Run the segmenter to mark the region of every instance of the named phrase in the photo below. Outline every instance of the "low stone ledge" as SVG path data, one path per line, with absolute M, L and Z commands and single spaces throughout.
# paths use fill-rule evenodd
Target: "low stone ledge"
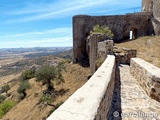
M 137 53 L 137 50 L 133 49 L 124 48 L 122 47 L 114 46 L 113 52 L 116 58 L 116 63 L 119 64 L 130 64 L 130 60 L 131 58 L 135 58 Z
M 156 67 L 153 65 L 139 58 L 131 58 L 130 71 L 133 76 L 137 79 L 139 83 L 149 96 L 154 99 L 160 102 L 160 68 Z
M 101 66 L 95 73 L 87 82 L 65 101 L 66 102 L 62 105 L 54 112 L 46 119 L 48 120 L 101 120 L 106 120 L 107 114 L 111 105 L 111 102 L 114 88 L 115 78 L 115 57 L 112 55 L 108 55 L 107 59 L 104 62 Z

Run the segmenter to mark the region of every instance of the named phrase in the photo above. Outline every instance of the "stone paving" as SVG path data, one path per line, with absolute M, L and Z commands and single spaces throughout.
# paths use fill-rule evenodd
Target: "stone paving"
M 160 120 L 160 102 L 158 102 L 155 100 L 150 98 L 141 87 L 136 79 L 131 75 L 129 70 L 130 70 L 128 65 L 123 65 L 121 64 L 117 66 L 116 81 L 114 92 L 114 93 L 112 101 L 112 105 L 110 109 L 110 113 L 108 115 L 108 120 Z

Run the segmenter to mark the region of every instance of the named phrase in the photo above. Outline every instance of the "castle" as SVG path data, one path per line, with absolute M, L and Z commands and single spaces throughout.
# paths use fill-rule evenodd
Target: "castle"
M 113 46 L 113 40 L 116 42 L 126 39 L 129 39 L 131 30 L 133 34 L 130 36 L 134 39 L 137 37 L 148 35 L 160 35 L 160 26 L 159 11 L 160 0 L 142 0 L 142 12 L 138 13 L 128 14 L 124 15 L 108 16 L 93 16 L 79 15 L 73 17 L 73 52 L 74 56 L 73 63 L 80 63 L 89 60 L 91 71 L 93 74 L 91 78 L 80 88 L 66 100 L 64 104 L 60 107 L 47 118 L 47 120 L 54 120 L 52 119 L 61 120 L 121 120 L 126 117 L 128 119 L 145 119 L 147 120 L 156 119 L 160 120 L 160 69 L 149 63 L 139 58 L 135 58 L 136 50 L 130 50 L 124 49 L 126 54 L 120 58 L 115 55 L 107 55 L 111 50 Z M 103 36 L 101 34 L 97 34 L 89 35 L 90 31 L 96 24 L 108 26 L 111 29 L 115 36 L 112 40 L 103 40 Z M 98 56 L 106 58 L 102 65 L 95 71 L 95 60 Z M 123 64 L 117 65 L 117 57 L 121 63 L 130 63 L 130 66 Z
M 109 27 L 112 32 L 113 32 L 114 36 L 113 40 L 116 42 L 127 39 L 129 39 L 130 35 L 130 31 L 132 31 L 132 38 L 136 38 L 141 36 L 154 35 L 160 35 L 160 9 L 159 4 L 160 6 L 160 1 L 158 0 L 142 0 L 142 8 L 141 12 L 137 13 L 129 13 L 125 15 L 120 15 L 100 16 L 93 16 L 81 15 L 77 15 L 73 17 L 73 63 L 80 63 L 83 61 L 87 60 L 89 56 L 87 48 L 88 48 L 87 38 L 90 34 L 90 32 L 93 28 L 94 25 L 98 24 L 101 26 L 105 25 Z

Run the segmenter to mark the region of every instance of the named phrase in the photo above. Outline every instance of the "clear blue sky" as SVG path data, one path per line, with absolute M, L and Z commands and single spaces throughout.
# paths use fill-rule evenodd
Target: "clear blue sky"
M 140 12 L 141 8 L 141 0 L 132 0 L 134 1 L 126 0 L 72 0 L 17 0 L 0 0 L 0 48 L 5 48 L 28 47 L 39 47 L 62 46 L 72 46 L 72 16 L 79 14 L 96 15 L 100 15 L 123 14 L 127 13 Z

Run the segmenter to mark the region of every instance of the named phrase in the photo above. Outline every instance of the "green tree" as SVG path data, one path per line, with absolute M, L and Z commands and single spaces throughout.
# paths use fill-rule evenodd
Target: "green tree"
M 35 77 L 36 75 L 36 80 L 37 82 L 41 82 L 45 85 L 47 85 L 47 90 L 51 91 L 54 90 L 54 85 L 53 87 L 52 80 L 55 80 L 61 82 L 59 83 L 64 82 L 63 78 L 61 74 L 61 70 L 63 69 L 63 65 L 62 64 L 58 64 L 58 65 L 57 67 L 51 66 L 45 65 L 47 66 L 43 66 L 36 72 Z
M 5 92 L 7 93 L 10 88 L 10 87 L 7 83 L 7 85 L 2 86 L 1 91 L 2 93 Z
M 105 26 L 101 26 L 98 24 L 93 27 L 93 31 L 90 31 L 90 34 L 94 34 L 97 33 L 101 34 L 105 36 L 105 38 L 112 38 L 114 36 L 112 32 L 109 28 L 110 27 Z
M 63 62 L 59 62 L 56 68 L 56 72 L 55 70 L 56 74 L 56 81 L 58 82 L 56 82 L 58 85 L 62 83 L 63 82 L 65 82 L 61 73 L 63 71 L 61 70 L 66 70 L 65 65 L 64 67 L 65 62 L 61 61 Z
M 27 80 L 32 78 L 36 76 L 35 75 L 36 69 L 34 67 L 28 70 L 24 70 L 26 71 L 22 72 L 21 76 L 20 76 L 22 80 Z
M 26 95 L 26 89 L 29 89 L 30 87 L 30 85 L 28 81 L 27 80 L 25 81 L 21 81 L 17 90 L 17 91 L 19 94 L 19 99 L 24 99 Z

